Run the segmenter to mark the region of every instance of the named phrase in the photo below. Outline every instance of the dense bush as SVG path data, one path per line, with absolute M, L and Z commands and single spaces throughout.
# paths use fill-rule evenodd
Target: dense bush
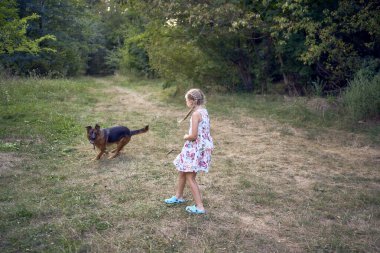
M 351 82 L 350 80 L 347 90 L 344 92 L 343 97 L 344 105 L 347 111 L 348 115 L 354 120 L 360 120 L 379 117 L 380 115 L 380 72 L 376 75 L 371 75 L 364 71 L 359 71 L 359 72 Z

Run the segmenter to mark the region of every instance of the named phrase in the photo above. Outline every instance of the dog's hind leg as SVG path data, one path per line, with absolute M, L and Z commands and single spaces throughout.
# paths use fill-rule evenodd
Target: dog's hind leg
M 131 139 L 131 137 L 129 136 L 125 136 L 127 137 L 122 138 L 118 143 L 116 148 L 113 150 L 112 151 L 113 155 L 109 157 L 111 159 L 116 157 L 123 148 L 124 146 L 128 144 Z
M 99 160 L 101 157 L 105 152 L 105 150 L 101 150 L 98 154 L 94 160 Z

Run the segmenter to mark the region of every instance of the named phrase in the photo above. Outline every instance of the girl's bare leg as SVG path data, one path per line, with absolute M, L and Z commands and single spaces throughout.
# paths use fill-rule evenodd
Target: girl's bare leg
M 196 173 L 194 172 L 189 172 L 187 173 L 186 174 L 186 181 L 190 187 L 191 191 L 193 195 L 194 200 L 198 209 L 200 210 L 204 210 L 203 202 L 202 201 L 200 192 L 198 184 L 196 181 Z
M 183 196 L 184 188 L 186 184 L 186 176 L 184 172 L 179 172 L 177 185 L 176 192 L 176 198 L 179 199 L 183 199 Z

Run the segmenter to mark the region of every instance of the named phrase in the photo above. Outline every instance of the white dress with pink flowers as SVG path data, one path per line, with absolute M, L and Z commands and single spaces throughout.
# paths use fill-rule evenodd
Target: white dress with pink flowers
M 198 126 L 198 138 L 194 141 L 186 141 L 182 149 L 181 153 L 177 156 L 173 162 L 177 170 L 183 172 L 208 172 L 209 167 L 211 162 L 211 157 L 212 151 L 214 147 L 212 138 L 210 132 L 210 122 L 207 110 L 204 108 L 196 110 L 201 114 L 201 120 Z M 191 117 L 190 122 L 189 135 L 192 131 Z

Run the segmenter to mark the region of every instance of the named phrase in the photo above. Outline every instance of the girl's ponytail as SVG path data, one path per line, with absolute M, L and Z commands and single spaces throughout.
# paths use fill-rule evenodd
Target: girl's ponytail
M 184 121 L 191 115 L 194 110 L 195 106 L 191 108 L 183 119 L 178 121 L 178 124 L 180 124 Z

